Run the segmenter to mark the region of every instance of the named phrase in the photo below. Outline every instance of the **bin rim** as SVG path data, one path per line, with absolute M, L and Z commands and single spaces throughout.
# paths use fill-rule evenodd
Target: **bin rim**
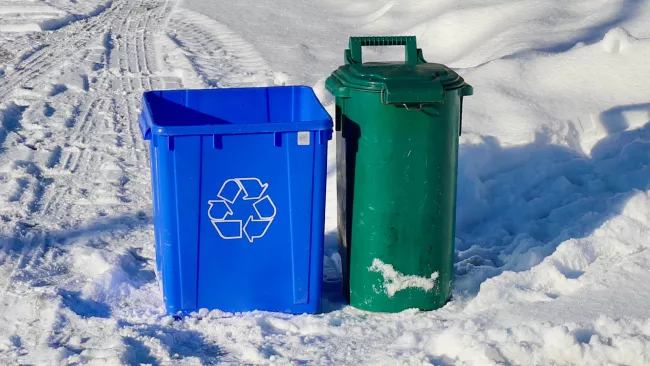
M 139 126 L 144 140 L 150 140 L 153 135 L 174 136 L 219 135 L 250 134 L 282 132 L 321 131 L 331 131 L 333 127 L 333 120 L 316 95 L 312 87 L 304 85 L 288 85 L 284 86 L 266 86 L 223 88 L 181 89 L 149 90 L 143 93 L 142 100 L 142 111 L 140 115 Z M 225 124 L 189 125 L 160 125 L 155 122 L 148 99 L 153 96 L 166 92 L 180 91 L 197 92 L 223 92 L 227 90 L 276 89 L 283 88 L 308 90 L 313 98 L 315 108 L 319 110 L 320 118 L 296 121 L 278 122 L 271 123 L 267 122 L 259 123 L 241 124 L 229 123 Z M 216 120 L 221 120 L 217 117 L 208 116 Z
M 421 64 L 415 67 L 399 62 L 373 62 L 371 63 L 348 65 L 341 65 L 331 74 L 329 78 L 335 78 L 344 87 L 352 89 L 373 92 L 380 92 L 386 88 L 386 82 L 392 79 L 381 76 L 381 72 L 387 69 L 399 70 L 400 69 L 405 70 L 406 74 L 417 69 L 417 67 L 421 65 L 432 68 L 432 72 L 428 75 L 416 75 L 414 71 L 412 76 L 399 75 L 391 80 L 403 80 L 413 82 L 437 82 L 447 91 L 455 90 L 469 85 L 457 72 L 443 64 L 433 63 Z

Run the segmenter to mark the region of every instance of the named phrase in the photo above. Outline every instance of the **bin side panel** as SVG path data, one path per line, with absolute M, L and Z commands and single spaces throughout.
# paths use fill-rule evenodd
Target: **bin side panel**
M 353 194 L 353 206 L 340 202 L 346 209 L 347 224 L 344 231 L 347 247 L 349 272 L 350 302 L 352 306 L 366 310 L 396 312 L 411 308 L 430 310 L 443 306 L 451 294 L 451 279 L 453 272 L 455 197 L 457 159 L 459 114 L 459 100 L 457 92 L 447 90 L 445 104 L 427 106 L 421 111 L 408 110 L 400 106 L 381 104 L 379 94 L 354 92 L 346 103 L 342 120 L 343 132 L 337 136 L 345 138 L 342 148 L 348 167 L 339 171 L 343 185 L 339 187 L 348 191 L 338 199 L 350 200 L 349 194 Z M 413 286 L 395 285 L 394 276 L 419 276 L 421 283 Z M 354 179 L 354 185 L 350 186 L 350 179 Z
M 158 163 L 157 152 L 153 143 L 150 143 L 150 158 L 151 164 L 153 209 L 154 227 L 155 250 L 156 256 L 156 275 L 158 280 L 161 281 L 162 259 L 160 244 L 161 237 L 158 231 L 161 227 L 160 223 L 160 197 L 159 199 L 160 190 L 158 186 Z
M 356 160 L 356 153 L 358 149 L 359 131 L 358 124 L 354 123 L 345 115 L 345 99 L 337 97 L 336 102 L 335 116 L 337 129 L 336 134 L 337 141 L 336 147 L 337 189 L 337 228 L 338 250 L 342 263 L 342 275 L 344 287 L 344 295 L 349 302 L 350 261 L 351 248 L 350 246 L 352 231 L 352 222 L 354 187 L 354 176 Z
M 176 213 L 178 225 L 177 236 L 177 244 L 179 265 L 181 304 L 183 309 L 192 309 L 196 308 L 198 265 L 199 230 L 200 224 L 199 212 L 200 208 L 200 177 L 202 161 L 201 150 L 201 136 L 184 136 L 175 138 L 174 147 Z
M 328 142 L 331 137 L 331 132 L 320 131 L 321 138 L 318 144 L 315 144 L 313 171 L 312 216 L 311 245 L 311 251 L 309 277 L 310 285 L 308 308 L 307 312 L 319 312 L 321 308 L 321 299 L 323 280 L 324 237 L 327 171 L 327 154 Z
M 155 145 L 158 171 L 158 185 L 153 187 L 158 191 L 159 204 L 158 219 L 156 223 L 160 226 L 157 231 L 159 235 L 158 246 L 162 258 L 161 265 L 164 303 L 168 313 L 175 313 L 182 310 L 180 299 L 180 284 L 177 237 L 178 233 L 176 202 L 174 151 L 168 148 L 168 136 L 153 135 Z
M 290 199 L 289 203 L 290 217 L 290 226 L 291 258 L 293 282 L 293 304 L 306 304 L 309 300 L 309 292 L 310 238 L 312 218 L 313 176 L 314 152 L 314 139 L 315 133 L 303 131 L 303 135 L 309 133 L 310 145 L 298 145 L 298 133 L 286 133 L 285 137 L 288 167 L 287 178 L 287 194 Z
M 283 133 L 280 139 L 274 134 L 224 135 L 218 148 L 208 142 L 213 140 L 213 136 L 206 136 L 202 146 L 203 164 L 201 177 L 200 244 L 198 296 L 198 307 L 217 308 L 228 311 L 264 310 L 293 312 L 300 310 L 294 303 L 297 297 L 302 303 L 308 296 L 294 292 L 294 287 L 308 292 L 309 259 L 313 166 L 313 146 L 297 146 L 297 133 Z M 258 204 L 259 213 L 250 209 L 250 205 L 237 194 L 239 183 Z M 218 197 L 220 192 L 225 198 L 235 202 L 220 210 L 213 207 L 212 217 L 208 214 L 211 200 L 213 206 L 221 205 L 225 199 Z M 217 230 L 224 220 L 213 222 L 213 218 L 222 219 L 229 207 L 234 212 L 225 218 L 230 222 L 221 227 L 223 232 Z M 264 188 L 255 190 L 256 184 L 268 185 Z M 264 221 L 272 216 L 271 223 L 266 227 Z M 239 232 L 237 220 L 241 222 L 243 232 Z M 249 219 L 259 220 L 251 223 Z

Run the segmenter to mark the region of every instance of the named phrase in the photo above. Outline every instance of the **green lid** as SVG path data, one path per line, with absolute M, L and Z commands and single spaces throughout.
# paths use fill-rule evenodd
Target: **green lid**
M 455 72 L 442 64 L 432 63 L 427 63 L 422 56 L 422 50 L 416 47 L 416 37 L 350 37 L 350 49 L 345 51 L 345 65 L 340 67 L 327 79 L 326 87 L 335 97 L 347 97 L 350 89 L 364 90 L 382 93 L 382 102 L 388 104 L 421 104 L 440 103 L 444 102 L 445 91 L 462 88 L 461 96 L 472 95 L 472 88 Z M 362 62 L 361 51 L 361 46 L 387 46 L 405 45 L 405 62 Z

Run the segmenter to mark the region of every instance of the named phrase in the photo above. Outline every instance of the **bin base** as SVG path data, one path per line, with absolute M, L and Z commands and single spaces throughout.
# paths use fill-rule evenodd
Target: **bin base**
M 350 306 L 360 310 L 377 313 L 398 313 L 406 310 L 417 309 L 421 311 L 432 311 L 437 310 L 445 306 L 451 298 L 451 296 L 447 297 L 444 301 L 439 301 L 434 303 L 424 304 L 422 302 L 414 303 L 416 302 L 411 303 L 383 301 L 379 302 L 379 301 L 370 302 L 366 301 L 355 300 L 353 294 L 352 296 L 347 290 L 345 294 L 348 298 L 352 298 L 349 302 Z

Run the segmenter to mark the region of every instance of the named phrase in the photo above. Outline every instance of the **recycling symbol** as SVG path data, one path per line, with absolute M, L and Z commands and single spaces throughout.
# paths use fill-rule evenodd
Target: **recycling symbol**
M 208 215 L 214 227 L 222 239 L 230 240 L 241 239 L 245 235 L 249 242 L 262 238 L 266 234 L 276 215 L 276 208 L 270 197 L 265 194 L 269 184 L 264 184 L 257 178 L 236 178 L 225 180 L 217 196 L 220 199 L 208 201 L 209 206 Z

